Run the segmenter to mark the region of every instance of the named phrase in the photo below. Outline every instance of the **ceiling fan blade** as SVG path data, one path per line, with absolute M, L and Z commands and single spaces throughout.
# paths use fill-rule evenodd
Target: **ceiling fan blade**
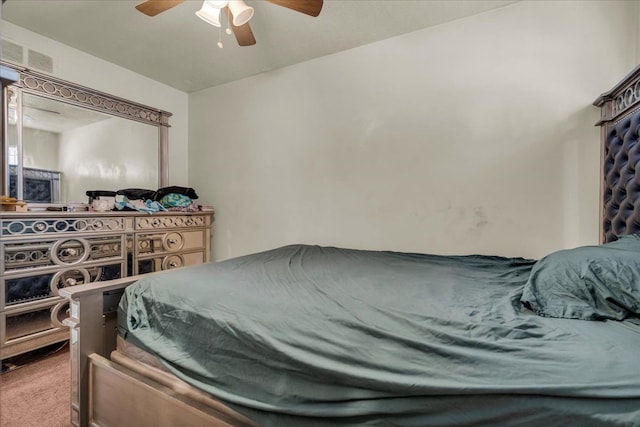
M 319 15 L 323 6 L 323 0 L 267 0 L 268 2 L 284 7 L 309 15 L 315 17 Z
M 223 9 L 223 13 L 229 17 L 229 23 L 235 36 L 237 41 L 240 46 L 248 46 L 255 45 L 256 41 L 248 22 L 240 26 L 235 26 L 233 23 L 233 17 L 227 6 Z
M 186 0 L 148 0 L 144 2 L 136 5 L 136 9 L 145 14 L 149 16 L 154 16 L 158 14 L 174 7 L 180 4 Z

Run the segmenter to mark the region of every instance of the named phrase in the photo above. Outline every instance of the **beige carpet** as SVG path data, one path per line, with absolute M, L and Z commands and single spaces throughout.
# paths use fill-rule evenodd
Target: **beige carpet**
M 70 374 L 68 345 L 61 350 L 35 362 L 0 375 L 0 427 L 70 427 Z

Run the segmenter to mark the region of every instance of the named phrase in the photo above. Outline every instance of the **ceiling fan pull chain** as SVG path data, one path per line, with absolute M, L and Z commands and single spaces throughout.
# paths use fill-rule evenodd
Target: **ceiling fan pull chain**
M 226 33 L 227 35 L 231 35 L 232 33 L 232 31 L 230 27 L 231 19 L 230 10 L 227 6 L 226 10 L 227 12 L 227 24 Z
M 223 44 L 221 40 L 222 29 L 220 25 L 219 30 L 219 37 L 218 41 L 217 46 L 222 49 L 223 48 Z

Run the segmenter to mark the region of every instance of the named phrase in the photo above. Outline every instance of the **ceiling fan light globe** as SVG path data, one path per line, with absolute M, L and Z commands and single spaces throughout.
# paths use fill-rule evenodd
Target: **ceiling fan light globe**
M 201 9 L 195 13 L 199 18 L 208 23 L 216 27 L 220 27 L 220 8 L 214 5 L 215 2 L 209 0 L 205 0 Z
M 241 26 L 247 23 L 252 17 L 254 13 L 254 8 L 246 5 L 244 1 L 240 0 L 230 0 L 228 3 L 229 9 L 233 17 L 233 26 Z

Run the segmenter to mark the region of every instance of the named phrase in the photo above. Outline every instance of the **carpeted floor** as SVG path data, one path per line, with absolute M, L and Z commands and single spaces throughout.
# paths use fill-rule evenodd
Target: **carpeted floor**
M 2 373 L 0 377 L 0 427 L 70 427 L 70 373 L 68 344 L 61 349 L 52 354 L 33 362 Z

